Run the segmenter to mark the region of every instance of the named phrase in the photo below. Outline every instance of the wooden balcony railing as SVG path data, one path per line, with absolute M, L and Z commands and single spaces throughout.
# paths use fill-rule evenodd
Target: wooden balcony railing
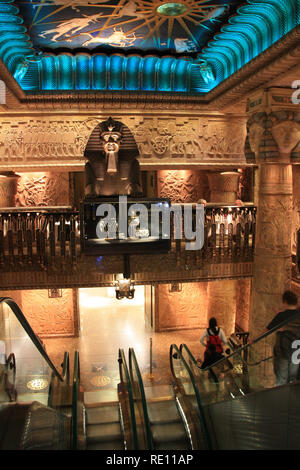
M 54 266 L 72 269 L 84 260 L 85 256 L 81 253 L 80 234 L 80 217 L 79 212 L 67 207 L 39 207 L 31 208 L 0 208 L 0 271 L 12 271 L 21 269 L 40 269 L 47 270 Z M 178 266 L 183 256 L 193 258 L 194 264 L 213 263 L 239 263 L 253 260 L 255 241 L 256 207 L 249 205 L 241 207 L 231 206 L 219 206 L 208 204 L 205 210 L 204 245 L 201 250 L 186 252 L 184 235 L 181 240 L 172 240 L 170 254 L 164 256 L 175 255 Z

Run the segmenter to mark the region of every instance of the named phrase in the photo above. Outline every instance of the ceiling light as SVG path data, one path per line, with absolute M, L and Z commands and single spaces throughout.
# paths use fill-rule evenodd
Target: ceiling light
M 188 7 L 182 3 L 175 2 L 177 3 L 171 2 L 173 3 L 165 3 L 159 6 L 156 10 L 158 14 L 165 16 L 172 16 L 172 17 L 176 16 L 180 16 L 184 14 L 188 11 Z
M 38 391 L 43 390 L 48 387 L 49 383 L 48 381 L 42 378 L 37 378 L 30 380 L 27 384 L 27 388 L 34 391 Z

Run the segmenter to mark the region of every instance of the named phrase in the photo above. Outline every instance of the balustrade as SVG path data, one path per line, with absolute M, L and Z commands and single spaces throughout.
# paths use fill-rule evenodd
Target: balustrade
M 12 271 L 26 266 L 26 269 L 49 269 L 53 267 L 64 266 L 73 268 L 77 265 L 81 256 L 80 229 L 80 213 L 69 208 L 2 208 L 0 212 L 0 270 L 5 271 Z M 241 207 L 233 206 L 218 206 L 209 203 L 205 208 L 204 221 L 204 244 L 201 250 L 185 251 L 185 244 L 192 240 L 186 240 L 183 231 L 181 240 L 175 239 L 172 232 L 171 252 L 166 256 L 175 255 L 178 265 L 185 263 L 187 257 L 193 260 L 193 264 L 200 265 L 204 263 L 224 263 L 252 261 L 254 252 L 255 241 L 256 207 L 250 205 Z M 194 227 L 195 231 L 195 205 L 193 205 Z

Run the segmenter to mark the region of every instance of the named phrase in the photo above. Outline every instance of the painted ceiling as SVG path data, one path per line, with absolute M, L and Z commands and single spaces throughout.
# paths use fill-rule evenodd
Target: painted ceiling
M 205 45 L 236 10 L 237 6 L 244 2 L 237 0 L 188 0 L 176 2 L 166 2 L 162 0 L 72 0 L 48 0 L 34 1 L 23 0 L 14 2 L 19 9 L 34 46 L 39 49 L 50 49 L 67 48 L 72 50 L 79 48 L 95 49 L 108 51 L 116 48 L 121 49 L 179 54 L 200 52 Z
M 193 95 L 208 93 L 270 47 L 300 24 L 300 0 L 246 0 L 242 2 L 235 0 L 181 0 L 174 2 L 157 0 L 0 0 L 0 59 L 26 93 L 88 90 L 177 93 Z

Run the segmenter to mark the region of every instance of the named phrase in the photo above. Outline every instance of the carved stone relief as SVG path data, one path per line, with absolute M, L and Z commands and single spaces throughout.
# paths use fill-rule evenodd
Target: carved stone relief
M 249 142 L 252 151 L 255 155 L 257 157 L 259 152 L 259 148 L 262 137 L 264 133 L 264 129 L 263 126 L 257 123 L 253 123 L 250 127 L 248 132 Z
M 35 333 L 41 337 L 62 336 L 72 336 L 76 335 L 75 327 L 76 321 L 76 306 L 74 300 L 74 294 L 72 289 L 62 289 L 62 297 L 58 298 L 49 298 L 47 289 L 44 290 L 26 290 L 22 291 L 22 309 Z
M 292 251 L 295 255 L 296 251 L 296 246 L 297 242 L 296 235 L 298 229 L 299 231 L 300 227 L 300 166 L 294 165 L 293 168 L 293 214 L 292 247 Z
M 207 283 L 183 283 L 181 292 L 169 292 L 170 284 L 159 285 L 156 289 L 157 302 L 156 323 L 156 331 L 164 331 L 172 329 L 195 328 L 206 328 L 207 324 Z
M 299 144 L 300 140 L 300 124 L 292 121 L 284 121 L 272 127 L 272 134 L 278 146 L 279 152 L 282 154 L 288 154 Z
M 223 161 L 232 162 L 244 162 L 244 146 L 246 135 L 246 128 L 243 120 L 231 119 L 229 123 L 226 119 L 201 117 L 186 118 L 180 117 L 164 117 L 112 116 L 128 126 L 134 136 L 139 149 L 141 162 L 149 163 L 155 163 L 163 160 L 171 163 L 179 161 L 187 163 L 192 162 L 219 162 Z M 45 163 L 76 162 L 84 161 L 84 151 L 89 137 L 92 131 L 107 116 L 84 118 L 79 117 L 74 119 L 51 117 L 40 119 L 26 117 L 21 121 L 15 118 L 8 119 L 0 124 L 0 166 L 5 163 L 26 164 L 41 162 Z
M 207 178 L 205 174 L 199 171 L 185 170 L 160 170 L 157 177 L 158 181 L 158 193 L 160 197 L 168 197 L 172 202 L 183 203 L 197 202 L 201 199 L 208 199 L 209 191 Z
M 17 206 L 25 207 L 26 206 L 62 206 L 69 205 L 70 201 L 69 190 L 69 177 L 68 173 L 58 172 L 60 173 L 49 172 L 45 173 L 23 173 L 19 179 L 18 184 L 16 200 Z

